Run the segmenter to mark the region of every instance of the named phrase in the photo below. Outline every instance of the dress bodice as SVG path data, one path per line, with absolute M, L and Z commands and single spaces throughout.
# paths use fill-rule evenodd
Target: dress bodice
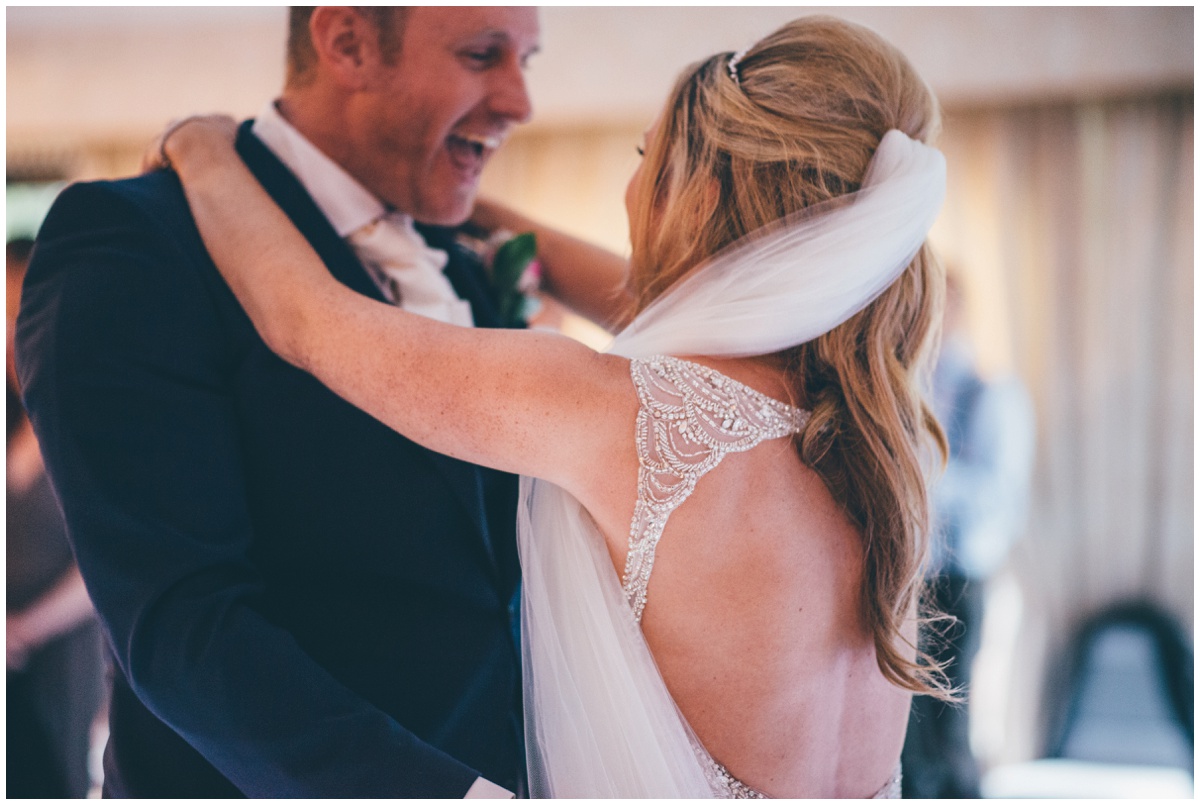
M 639 400 L 635 437 L 639 462 L 637 496 L 622 587 L 636 620 L 640 623 L 645 606 L 657 546 L 671 513 L 690 496 L 700 478 L 715 468 L 728 453 L 747 451 L 764 441 L 799 434 L 811 416 L 808 412 L 775 399 L 703 365 L 668 356 L 631 360 L 631 375 Z M 723 798 L 763 799 L 767 796 L 739 781 L 694 738 L 694 749 L 700 758 L 713 794 Z M 895 798 L 899 796 L 899 769 L 873 798 Z

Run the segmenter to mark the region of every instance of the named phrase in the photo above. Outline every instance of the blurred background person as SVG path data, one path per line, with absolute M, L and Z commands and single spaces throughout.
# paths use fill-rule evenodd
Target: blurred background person
M 1004 564 L 1012 544 L 1023 532 L 1029 507 L 1035 436 L 1032 402 L 1020 380 L 1010 375 L 988 380 L 981 376 L 967 327 L 962 275 L 948 268 L 942 346 L 933 379 L 933 407 L 948 437 L 949 455 L 944 474 L 931 488 L 936 527 L 928 573 L 930 604 L 952 618 L 929 653 L 945 664 L 951 684 L 970 696 L 971 667 L 980 646 L 983 621 L 985 584 Z M 926 696 L 916 696 L 913 703 L 903 756 L 905 798 L 979 798 L 980 769 L 971 748 L 968 703 L 948 704 Z
M 21 403 L 12 361 L 13 326 L 32 240 L 16 239 L 7 243 L 7 338 L 6 653 L 7 667 L 6 690 L 7 743 L 6 796 L 14 798 L 83 798 L 91 787 L 88 765 L 91 728 L 103 698 L 103 658 L 99 628 L 82 579 L 72 557 L 62 516 L 46 475 L 34 433 Z

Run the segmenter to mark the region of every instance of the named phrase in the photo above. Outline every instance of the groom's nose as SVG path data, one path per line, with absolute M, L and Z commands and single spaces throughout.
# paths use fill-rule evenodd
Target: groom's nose
M 493 74 L 493 80 L 489 89 L 488 106 L 492 114 L 515 123 L 527 123 L 532 115 L 532 106 L 526 83 L 525 71 L 519 61 L 513 59 L 502 69 Z

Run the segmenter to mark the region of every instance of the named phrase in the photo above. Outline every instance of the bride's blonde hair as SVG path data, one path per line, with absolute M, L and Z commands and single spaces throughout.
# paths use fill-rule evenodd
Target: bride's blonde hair
M 737 80 L 730 74 L 731 53 L 720 53 L 687 69 L 674 88 L 647 150 L 631 215 L 632 261 L 631 284 L 639 310 L 700 264 L 743 236 L 811 205 L 857 190 L 882 136 L 892 128 L 928 143 L 940 130 L 940 109 L 931 91 L 900 52 L 864 27 L 828 17 L 806 17 L 788 24 L 749 49 L 736 63 Z M 818 472 L 836 500 L 863 536 L 864 573 L 859 606 L 865 626 L 873 636 L 880 670 L 893 683 L 916 692 L 952 697 L 938 668 L 902 636 L 920 598 L 931 524 L 926 482 L 934 456 L 946 457 L 946 440 L 923 396 L 939 327 L 944 285 L 943 272 L 926 244 L 898 279 L 881 296 L 838 328 L 779 355 L 794 384 L 797 401 L 814 414 L 797 443 L 802 460 Z

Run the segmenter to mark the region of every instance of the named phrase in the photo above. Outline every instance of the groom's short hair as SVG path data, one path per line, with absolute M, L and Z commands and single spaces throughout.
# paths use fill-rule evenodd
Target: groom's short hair
M 309 25 L 315 7 L 290 7 L 287 43 L 287 68 L 286 83 L 288 87 L 302 86 L 310 80 L 316 63 L 316 52 L 312 44 Z M 372 22 L 379 31 L 379 46 L 385 60 L 390 63 L 400 51 L 406 7 L 386 6 L 360 6 L 354 8 L 358 13 Z

